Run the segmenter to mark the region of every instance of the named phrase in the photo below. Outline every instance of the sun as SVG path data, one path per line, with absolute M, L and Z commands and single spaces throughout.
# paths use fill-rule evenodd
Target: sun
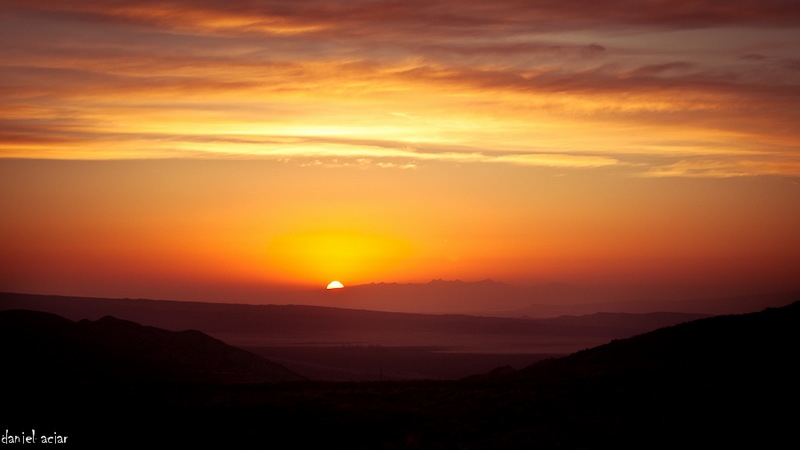
M 327 285 L 327 289 L 329 290 L 336 289 L 340 289 L 344 287 L 344 286 L 341 282 L 337 281 L 332 281 Z

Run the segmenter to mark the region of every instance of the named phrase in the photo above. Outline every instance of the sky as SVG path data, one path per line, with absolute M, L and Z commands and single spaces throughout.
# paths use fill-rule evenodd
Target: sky
M 383 282 L 423 283 L 432 279 L 495 280 L 517 285 L 560 284 L 685 288 L 686 295 L 721 295 L 800 290 L 800 31 L 800 4 L 793 0 L 669 1 L 504 0 L 194 1 L 131 1 L 5 0 L 0 9 L 0 291 L 73 295 L 258 302 L 262 293 L 278 289 L 324 288 L 333 279 L 348 285 Z

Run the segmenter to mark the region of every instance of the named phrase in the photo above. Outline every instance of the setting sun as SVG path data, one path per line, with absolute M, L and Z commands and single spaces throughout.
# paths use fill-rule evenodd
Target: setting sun
M 336 289 L 340 289 L 344 288 L 344 286 L 341 282 L 337 281 L 332 281 L 327 285 L 327 289 L 329 290 Z

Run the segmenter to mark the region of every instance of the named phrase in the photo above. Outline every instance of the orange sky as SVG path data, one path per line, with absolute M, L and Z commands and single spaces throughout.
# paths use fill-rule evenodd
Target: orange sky
M 257 293 L 275 287 L 381 282 L 425 282 L 434 278 L 473 280 L 489 278 L 518 284 L 548 283 L 725 286 L 728 292 L 800 290 L 800 6 L 788 1 L 730 1 L 719 7 L 694 2 L 462 1 L 135 2 L 124 0 L 101 2 L 5 1 L 0 8 L 0 190 L 0 291 L 132 297 L 257 301 Z

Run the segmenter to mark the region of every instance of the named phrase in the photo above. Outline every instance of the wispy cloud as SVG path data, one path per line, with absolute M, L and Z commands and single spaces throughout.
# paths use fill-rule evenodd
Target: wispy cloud
M 251 157 L 367 158 L 395 168 L 405 165 L 387 159 L 472 161 L 556 167 L 600 167 L 620 164 L 620 154 L 648 157 L 674 156 L 668 147 L 648 146 L 645 142 L 668 139 L 716 142 L 713 148 L 692 147 L 694 170 L 673 159 L 670 166 L 633 165 L 646 174 L 692 173 L 716 177 L 714 170 L 699 168 L 699 160 L 729 147 L 735 174 L 795 173 L 794 164 L 772 158 L 796 155 L 800 114 L 800 83 L 797 79 L 800 9 L 795 1 L 668 2 L 512 1 L 297 1 L 117 1 L 101 2 L 31 0 L 3 2 L 0 34 L 0 157 L 118 157 L 170 155 L 239 155 Z M 736 155 L 755 152 L 765 164 L 752 164 Z M 737 44 L 746 29 L 749 42 Z
M 347 28 L 357 25 L 379 28 L 379 24 L 399 25 L 418 27 L 422 24 L 449 27 L 507 26 L 511 24 L 549 24 L 553 26 L 570 26 L 592 24 L 623 23 L 651 25 L 690 26 L 716 26 L 724 24 L 800 24 L 800 7 L 792 0 L 733 0 L 722 3 L 697 2 L 689 0 L 643 2 L 635 0 L 617 0 L 599 3 L 588 0 L 509 0 L 492 2 L 443 0 L 432 1 L 306 0 L 292 2 L 247 0 L 232 2 L 217 0 L 198 2 L 189 0 L 157 1 L 112 0 L 100 4 L 85 1 L 35 0 L 25 1 L 13 0 L 7 2 L 7 8 L 67 12 L 90 16 L 160 24 L 196 22 L 222 27 L 246 29 L 265 24 L 281 24 L 285 27 L 314 24 L 326 24 L 332 28 Z
M 683 160 L 663 166 L 652 168 L 642 175 L 648 177 L 685 177 L 718 178 L 747 177 L 751 176 L 766 175 L 800 176 L 800 158 L 792 159 L 772 159 L 753 160 L 705 159 Z

